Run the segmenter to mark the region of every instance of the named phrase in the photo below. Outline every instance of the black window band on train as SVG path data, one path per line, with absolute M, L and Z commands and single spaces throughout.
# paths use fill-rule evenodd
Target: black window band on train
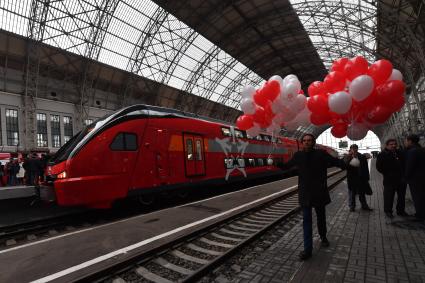
M 110 149 L 113 151 L 138 151 L 137 135 L 134 133 L 125 132 L 121 132 L 117 134 L 113 140 L 110 145 Z

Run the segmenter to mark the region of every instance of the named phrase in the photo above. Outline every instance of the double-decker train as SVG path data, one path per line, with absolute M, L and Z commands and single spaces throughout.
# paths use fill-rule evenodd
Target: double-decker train
M 109 208 L 115 200 L 130 197 L 135 197 L 145 200 L 158 193 L 171 190 L 183 192 L 192 187 L 202 188 L 202 184 L 219 185 L 242 180 L 282 174 L 281 170 L 276 166 L 277 162 L 286 162 L 299 148 L 298 140 L 281 137 L 275 137 L 263 134 L 253 137 L 231 125 L 192 114 L 176 110 L 144 105 L 135 105 L 120 110 L 91 124 L 71 139 L 56 153 L 47 169 L 47 180 L 42 189 L 44 199 L 55 200 L 60 205 L 68 206 L 79 205 L 95 208 Z M 330 148 L 317 145 L 332 154 L 337 154 Z

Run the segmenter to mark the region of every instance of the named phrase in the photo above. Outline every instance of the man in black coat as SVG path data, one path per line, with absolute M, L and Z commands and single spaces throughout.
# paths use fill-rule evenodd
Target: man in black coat
M 370 176 L 366 157 L 358 152 L 358 145 L 352 144 L 350 147 L 349 154 L 344 158 L 347 168 L 347 181 L 349 192 L 349 201 L 350 211 L 353 212 L 355 211 L 356 201 L 356 195 L 359 195 L 359 200 L 361 204 L 363 210 L 371 211 L 374 210 L 367 205 L 365 194 L 371 190 L 369 183 Z
M 345 168 L 344 163 L 340 160 L 333 157 L 323 150 L 314 148 L 315 142 L 315 137 L 310 134 L 304 134 L 301 140 L 304 149 L 295 153 L 292 159 L 285 164 L 279 164 L 280 169 L 288 169 L 294 167 L 298 168 L 298 193 L 300 205 L 303 211 L 304 248 L 304 251 L 299 254 L 300 260 L 305 260 L 311 257 L 313 248 L 312 233 L 312 206 L 316 210 L 318 231 L 322 241 L 322 246 L 329 247 L 329 242 L 326 236 L 327 232 L 325 206 L 331 202 L 327 184 L 327 167 L 334 166 Z
M 419 145 L 419 135 L 412 134 L 407 136 L 405 140 L 405 146 L 407 149 L 406 155 L 405 172 L 405 177 L 410 189 L 416 212 L 416 218 L 421 220 L 425 220 L 425 153 L 425 149 Z
M 377 170 L 383 175 L 384 197 L 384 211 L 388 218 L 393 218 L 392 212 L 395 193 L 397 192 L 397 201 L 396 210 L 398 215 L 403 216 L 409 216 L 405 211 L 405 204 L 406 184 L 404 180 L 404 159 L 402 153 L 397 150 L 397 141 L 394 139 L 388 139 L 385 144 L 385 148 L 378 154 L 376 165 Z

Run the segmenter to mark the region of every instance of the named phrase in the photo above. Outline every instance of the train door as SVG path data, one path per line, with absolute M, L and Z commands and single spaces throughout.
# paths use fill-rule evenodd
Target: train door
M 156 150 L 155 151 L 155 159 L 158 176 L 162 180 L 166 179 L 169 175 L 168 144 L 169 144 L 168 139 L 168 134 L 166 130 L 164 129 L 156 129 L 156 137 L 155 141 L 156 145 L 155 146 Z
M 203 138 L 201 136 L 192 134 L 184 134 L 184 146 L 185 162 L 185 166 L 186 176 L 190 177 L 191 176 L 197 176 L 205 174 L 205 167 Z
M 194 136 L 195 154 L 196 171 L 197 175 L 204 175 L 205 173 L 205 168 L 204 151 L 203 138 L 200 136 Z

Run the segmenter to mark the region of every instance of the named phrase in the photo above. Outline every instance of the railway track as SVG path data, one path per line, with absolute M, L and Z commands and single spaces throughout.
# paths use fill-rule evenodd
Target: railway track
M 169 243 L 147 253 L 140 254 L 130 259 L 105 269 L 96 271 L 87 276 L 80 278 L 78 282 L 111 282 L 115 283 L 136 282 L 155 282 L 160 283 L 183 282 L 194 282 L 213 270 L 218 266 L 226 261 L 247 245 L 299 210 L 297 192 L 293 190 L 287 194 L 260 206 L 256 207 L 206 228 L 196 231 L 185 237 Z M 328 179 L 329 189 L 333 188 L 345 178 L 345 172 L 340 171 L 330 175 Z
M 173 201 L 169 203 L 163 202 L 159 205 L 154 205 L 147 208 L 129 209 L 126 207 L 125 211 L 121 208 L 117 208 L 118 213 L 114 213 L 113 210 L 108 211 L 84 210 L 80 212 L 69 213 L 58 216 L 52 216 L 48 215 L 44 218 L 35 221 L 5 226 L 0 228 L 0 250 L 50 237 L 74 231 L 115 221 L 169 207 L 176 205 L 182 205 L 185 203 L 194 201 L 209 197 L 213 194 L 198 196 L 194 198 L 189 198 L 185 200 Z M 256 180 L 248 182 L 245 186 L 235 184 L 230 185 L 228 190 L 237 190 L 242 189 L 248 186 L 265 183 L 265 180 Z M 220 193 L 225 193 L 228 191 L 224 191 Z

